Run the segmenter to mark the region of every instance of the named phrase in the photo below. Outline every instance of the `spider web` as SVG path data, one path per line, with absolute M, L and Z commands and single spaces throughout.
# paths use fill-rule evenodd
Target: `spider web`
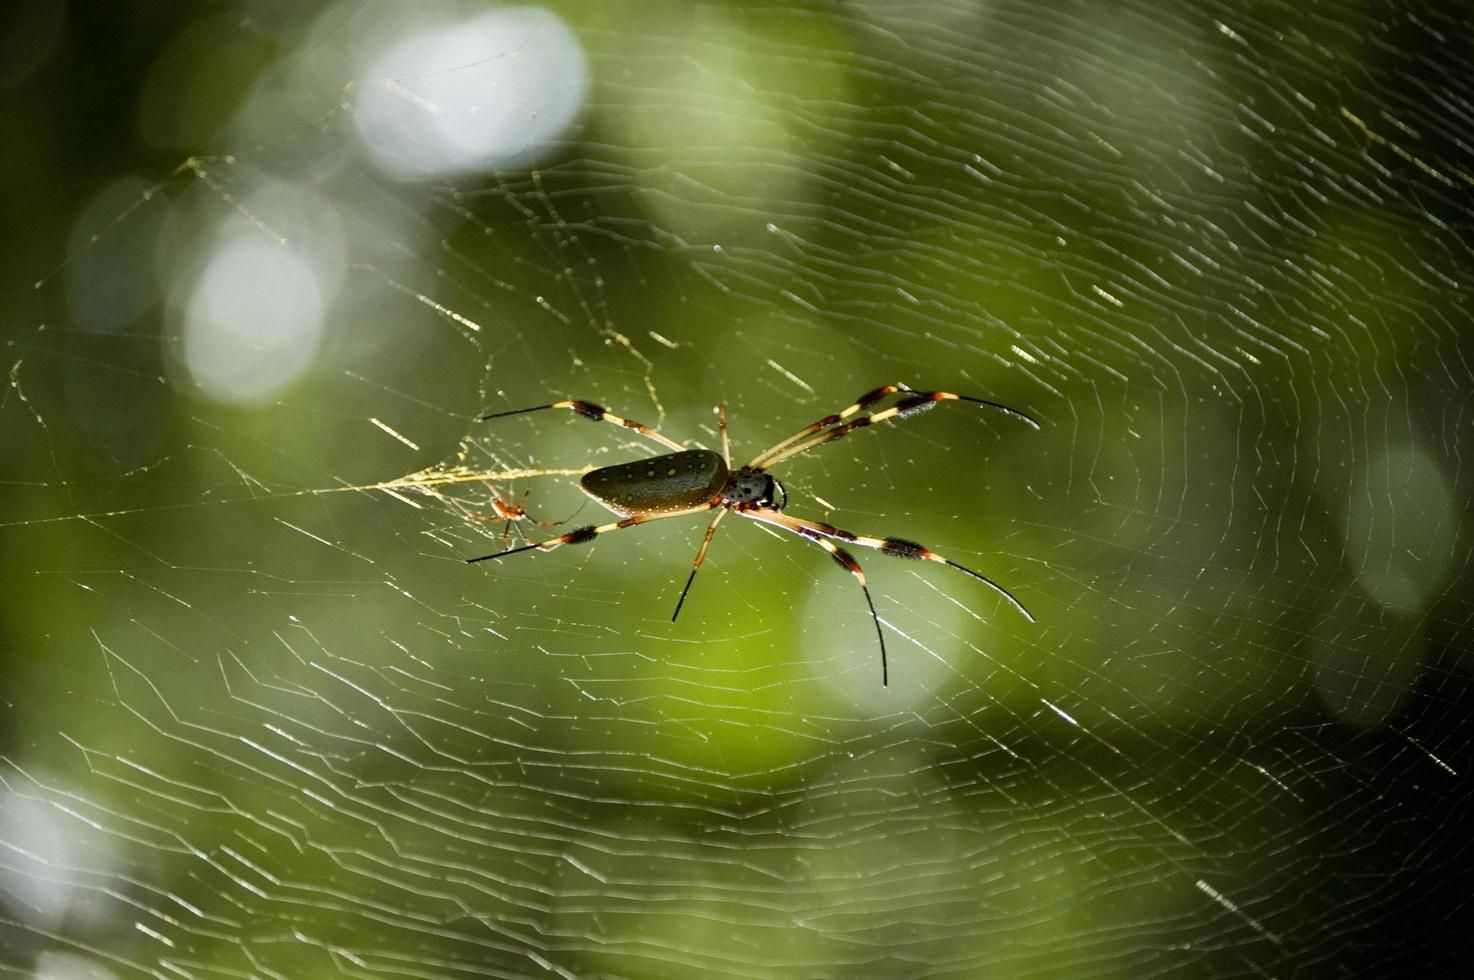
M 206 88 L 200 65 L 255 65 L 219 131 L 171 174 L 110 171 L 12 313 L 0 406 L 5 737 L 0 752 L 0 963 L 9 973 L 66 976 L 1336 976 L 1451 973 L 1468 955 L 1470 574 L 1469 87 L 1466 15 L 1348 5 L 854 4 L 831 6 L 558 7 L 588 64 L 577 124 L 495 172 L 398 181 L 353 150 L 356 113 L 414 79 L 373 76 L 343 54 L 386 8 L 337 5 L 311 18 L 204 21 L 158 61 L 141 96 L 180 104 Z M 660 451 L 627 431 L 552 412 L 476 423 L 477 415 L 572 397 L 593 400 L 690 446 L 719 447 L 713 405 L 725 403 L 741 460 L 888 381 L 990 397 L 1041 418 L 1042 431 L 956 401 L 813 450 L 779 467 L 792 513 L 865 534 L 916 539 L 1004 584 L 1030 608 L 1035 625 L 960 572 L 859 550 L 891 654 L 887 689 L 864 596 L 819 547 L 732 517 L 724 522 L 678 622 L 669 621 L 705 519 L 673 519 L 498 563 L 463 563 L 504 546 L 493 493 L 560 529 L 508 528 L 540 537 L 608 518 L 576 489 L 582 471 Z M 254 351 L 190 333 L 190 298 L 226 239 L 322 281 L 320 337 L 291 381 L 265 392 L 228 388 Z M 284 272 L 247 297 L 266 338 L 294 281 Z M 519 90 L 487 99 L 546 113 Z

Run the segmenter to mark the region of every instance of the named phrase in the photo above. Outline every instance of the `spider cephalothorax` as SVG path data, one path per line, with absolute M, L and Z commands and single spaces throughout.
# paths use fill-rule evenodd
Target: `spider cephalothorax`
M 786 492 L 778 481 L 770 475 L 758 470 L 745 467 L 731 472 L 720 494 L 723 506 L 739 509 L 769 509 L 780 512 L 786 504 Z
M 942 563 L 961 570 L 995 589 L 1032 622 L 1033 618 L 1014 596 L 989 578 L 908 539 L 866 537 L 827 524 L 783 514 L 788 498 L 782 484 L 767 472 L 771 467 L 817 446 L 878 422 L 911 417 L 950 399 L 992 406 L 1039 428 L 1030 416 L 996 402 L 940 391 L 918 392 L 901 385 L 884 385 L 865 394 L 843 410 L 816 420 L 734 470 L 731 463 L 725 406 L 718 406 L 722 454 L 707 449 L 687 450 L 650 427 L 613 414 L 599 405 L 575 399 L 488 415 L 484 419 L 554 408 L 572 410 L 583 418 L 625 426 L 675 451 L 656 457 L 594 469 L 581 478 L 583 492 L 622 518 L 615 522 L 577 528 L 555 538 L 467 560 L 474 563 L 534 549 L 542 550 L 590 541 L 605 533 L 667 517 L 714 511 L 672 618 L 677 617 L 720 521 L 729 512 L 787 531 L 824 549 L 857 580 L 869 605 L 882 652 L 883 684 L 889 683 L 884 636 L 862 569 L 854 557 L 833 541 L 873 548 L 895 557 Z M 863 409 L 896 393 L 903 396 L 890 407 L 844 421 Z

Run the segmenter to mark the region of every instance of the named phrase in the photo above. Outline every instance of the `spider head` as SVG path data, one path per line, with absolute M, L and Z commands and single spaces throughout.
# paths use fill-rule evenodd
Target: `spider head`
M 763 508 L 781 511 L 787 502 L 786 490 L 780 482 L 765 472 L 743 468 L 731 474 L 721 494 L 724 503 L 745 508 Z

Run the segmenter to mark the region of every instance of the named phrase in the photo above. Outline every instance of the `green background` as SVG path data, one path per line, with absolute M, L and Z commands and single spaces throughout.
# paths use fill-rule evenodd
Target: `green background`
M 587 55 L 591 86 L 575 127 L 528 168 L 413 182 L 384 178 L 354 144 L 352 114 L 369 85 L 351 54 L 367 24 L 451 9 L 263 4 L 17 5 L 4 17 L 0 475 L 0 969 L 60 976 L 825 976 L 1436 975 L 1467 961 L 1470 425 L 1470 22 L 1465 12 L 1368 4 L 554 4 Z M 794 513 L 868 534 L 915 538 L 1003 583 L 1029 606 L 1034 625 L 955 571 L 858 551 L 887 630 L 892 686 L 881 688 L 873 628 L 854 584 L 819 549 L 728 518 L 677 624 L 668 618 L 700 538 L 701 517 L 671 521 L 496 565 L 462 563 L 502 544 L 487 503 L 493 487 L 545 520 L 604 521 L 568 474 L 652 452 L 628 433 L 554 413 L 476 423 L 477 415 L 568 397 L 593 399 L 690 445 L 717 446 L 713 404 L 726 403 L 741 458 L 887 381 L 974 394 L 1028 410 L 1043 429 L 958 403 L 815 450 L 782 468 Z M 188 372 L 187 298 L 218 235 L 245 228 L 285 254 L 339 263 L 312 364 L 289 385 L 254 403 L 226 401 Z

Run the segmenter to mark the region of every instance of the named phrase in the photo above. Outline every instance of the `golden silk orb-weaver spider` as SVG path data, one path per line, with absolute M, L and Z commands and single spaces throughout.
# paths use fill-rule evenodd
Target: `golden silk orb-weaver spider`
M 621 518 L 615 522 L 580 527 L 550 539 L 466 560 L 470 563 L 502 558 L 517 553 L 588 542 L 603 534 L 660 519 L 714 511 L 671 619 L 676 619 L 722 518 L 729 512 L 790 532 L 828 552 L 859 584 L 868 604 L 880 644 L 883 685 L 888 686 L 888 665 L 883 631 L 861 565 L 835 541 L 876 549 L 891 556 L 942 563 L 979 579 L 1001 595 L 1031 623 L 1035 619 L 1018 599 L 996 582 L 914 541 L 897 537 L 871 537 L 783 513 L 789 499 L 783 485 L 768 472 L 771 468 L 802 453 L 876 423 L 913 417 L 943 401 L 956 400 L 988 406 L 1013 416 L 1037 430 L 1040 424 L 1027 414 L 997 402 L 944 391 L 917 391 L 900 384 L 875 387 L 845 408 L 805 426 L 736 469 L 732 468 L 725 406 L 718 405 L 722 454 L 706 449 L 689 450 L 655 430 L 586 401 L 570 400 L 485 415 L 482 421 L 550 409 L 567 409 L 586 419 L 627 427 L 674 451 L 651 458 L 594 469 L 581 477 L 582 491 Z M 894 394 L 902 397 L 889 407 L 846 420 Z
M 514 531 L 523 542 L 530 540 L 521 525 L 525 523 L 541 528 L 557 527 L 567 523 L 572 517 L 559 521 L 544 520 L 533 517 L 526 512 L 525 505 L 531 492 L 530 488 L 524 490 L 520 498 L 516 500 L 503 496 L 495 487 L 487 483 L 490 494 L 489 504 L 493 513 L 470 513 L 466 515 L 471 520 L 486 523 L 500 523 L 502 527 L 502 548 L 508 548 Z

